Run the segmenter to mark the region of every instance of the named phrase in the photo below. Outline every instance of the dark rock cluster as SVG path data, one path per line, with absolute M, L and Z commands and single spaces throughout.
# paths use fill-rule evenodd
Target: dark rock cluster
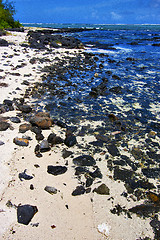
M 76 48 L 78 49 L 83 48 L 83 44 L 77 39 L 76 38 L 67 36 L 67 37 L 57 34 L 54 33 L 54 31 L 45 31 L 45 35 L 43 31 L 29 31 L 28 34 L 28 38 L 29 44 L 31 48 L 42 49 L 46 49 L 48 45 L 51 48 L 57 48 L 61 47 L 66 48 Z

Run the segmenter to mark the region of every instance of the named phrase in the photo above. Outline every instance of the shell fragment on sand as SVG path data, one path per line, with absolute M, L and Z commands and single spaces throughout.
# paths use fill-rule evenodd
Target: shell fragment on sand
M 107 238 L 109 235 L 111 227 L 105 223 L 103 223 L 99 225 L 98 224 L 98 228 L 97 226 L 99 232 L 106 236 Z

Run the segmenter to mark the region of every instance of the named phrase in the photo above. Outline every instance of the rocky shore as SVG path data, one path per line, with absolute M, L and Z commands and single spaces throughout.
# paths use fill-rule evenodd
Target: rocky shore
M 99 77 L 103 68 L 103 54 L 99 56 L 85 52 L 83 44 L 77 39 L 59 34 L 58 30 L 37 30 L 24 29 L 24 31 L 16 32 L 9 32 L 0 38 L 0 54 L 1 58 L 0 75 L 0 147 L 1 151 L 0 204 L 0 233 L 1 239 L 74 239 L 78 240 L 83 239 L 139 240 L 160 239 L 160 228 L 159 213 L 160 209 L 159 180 L 160 175 L 159 164 L 160 155 L 159 151 L 160 127 L 158 121 L 152 121 L 144 127 L 141 124 L 141 119 L 130 119 L 122 118 L 111 111 L 104 110 L 97 99 L 109 94 L 113 94 L 117 97 L 125 90 L 120 86 L 108 88 L 108 78 L 103 76 L 99 84 L 92 88 L 90 84 Z M 116 82 L 120 80 L 118 76 L 108 71 L 104 76 L 111 76 Z M 88 74 L 92 75 L 90 82 L 85 83 Z M 96 102 L 100 108 L 92 108 L 92 102 Z M 87 101 L 84 97 L 83 89 L 87 95 Z M 103 117 L 98 111 L 104 111 Z M 81 82 L 75 81 L 80 76 Z

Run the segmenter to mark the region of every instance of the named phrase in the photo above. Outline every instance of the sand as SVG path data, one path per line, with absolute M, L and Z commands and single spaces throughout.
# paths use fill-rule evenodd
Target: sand
M 31 136 L 31 140 L 28 147 L 24 147 L 18 146 L 13 143 L 13 138 L 17 136 L 20 137 L 25 134 L 19 133 L 19 124 L 11 123 L 13 129 L 9 129 L 4 132 L 0 132 L 0 138 L 5 144 L 0 147 L 1 154 L 0 165 L 1 172 L 0 177 L 0 239 L 25 240 L 31 239 L 33 240 L 44 239 L 48 240 L 52 239 L 57 240 L 61 239 L 70 240 L 80 240 L 84 239 L 89 240 L 101 240 L 105 239 L 116 240 L 134 240 L 142 238 L 146 236 L 153 238 L 154 234 L 148 220 L 139 218 L 135 216 L 131 219 L 124 215 L 116 216 L 109 211 L 117 204 L 129 208 L 135 205 L 134 199 L 127 201 L 121 194 L 125 189 L 124 184 L 118 181 L 114 181 L 110 172 L 108 171 L 105 156 L 100 153 L 94 156 L 95 160 L 101 158 L 97 165 L 101 169 L 103 176 L 102 180 L 97 179 L 92 186 L 91 192 L 78 196 L 72 196 L 73 189 L 80 183 L 75 176 L 75 171 L 73 167 L 72 157 L 65 159 L 62 158 L 62 151 L 64 148 L 74 152 L 77 156 L 82 154 L 81 150 L 76 146 L 67 149 L 65 145 L 54 146 L 49 152 L 43 153 L 43 158 L 37 158 L 34 153 L 34 149 L 37 143 L 34 133 L 29 131 L 24 135 Z M 21 84 L 25 79 L 31 84 L 42 79 L 40 69 L 49 63 L 41 63 L 38 61 L 34 64 L 30 64 L 30 59 L 34 57 L 38 57 L 42 58 L 45 51 L 38 51 L 28 48 L 27 51 L 19 45 L 26 40 L 27 30 L 23 33 L 19 33 L 11 32 L 11 34 L 2 38 L 15 43 L 8 47 L 0 47 L 0 59 L 4 55 L 4 51 L 6 56 L 1 62 L 0 68 L 4 70 L 0 75 L 5 77 L 0 81 L 8 83 L 8 87 L 0 88 L 0 104 L 5 99 L 11 99 L 23 96 L 27 86 Z M 17 222 L 17 213 L 16 206 L 27 204 L 37 206 L 38 211 L 34 216 L 30 224 L 26 226 Z M 67 171 L 64 175 L 54 176 L 47 173 L 47 165 L 58 165 L 67 166 Z M 98 187 L 101 183 L 105 183 L 110 190 L 110 195 L 107 196 L 99 195 L 93 192 L 94 188 Z M 65 132 L 59 126 L 52 126 L 50 130 L 43 130 L 43 135 L 47 138 L 50 133 L 54 132 L 58 135 L 64 138 Z M 53 62 L 56 56 L 61 57 L 66 56 L 65 49 L 58 49 L 46 56 Z M 78 137 L 77 140 L 80 145 L 85 145 L 87 142 L 96 140 L 92 134 L 84 137 Z M 18 174 L 23 171 L 26 169 L 28 174 L 34 177 L 30 180 L 19 181 Z M 58 190 L 57 194 L 52 195 L 44 190 L 45 186 L 50 186 L 54 187 Z M 4 117 L 16 116 L 17 111 L 7 112 L 8 113 L 0 114 Z M 21 61 L 26 64 L 23 68 L 15 69 L 15 68 Z M 100 126 L 102 122 L 89 122 L 93 126 Z M 9 200 L 15 206 L 7 207 L 6 204 Z M 103 232 L 101 225 L 107 227 L 108 232 Z M 16 77 L 10 74 L 17 71 L 20 75 Z M 16 49 L 18 55 L 11 58 L 8 57 L 14 54 Z M 70 50 L 70 56 L 75 55 L 75 50 Z M 29 98 L 28 103 L 33 103 Z M 22 90 L 16 90 L 18 86 Z M 88 122 L 84 122 L 83 125 L 88 124 Z M 30 189 L 32 184 L 33 190 Z

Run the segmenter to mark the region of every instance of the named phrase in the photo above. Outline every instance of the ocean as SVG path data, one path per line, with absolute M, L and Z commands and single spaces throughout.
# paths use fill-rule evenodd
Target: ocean
M 81 40 L 86 47 L 85 52 L 97 56 L 96 62 L 97 66 L 92 70 L 88 68 L 88 72 L 77 72 L 77 69 L 72 69 L 73 77 L 68 73 L 64 73 L 64 78 L 71 80 L 72 86 L 63 87 L 65 94 L 60 100 L 54 96 L 50 97 L 48 92 L 45 100 L 48 98 L 48 105 L 49 107 L 54 100 L 55 105 L 49 109 L 53 115 L 59 115 L 56 117 L 64 117 L 64 110 L 66 113 L 64 121 L 74 118 L 78 115 L 78 118 L 101 119 L 105 119 L 104 112 L 112 112 L 119 115 L 124 118 L 131 119 L 136 119 L 142 124 L 147 124 L 149 120 L 155 121 L 160 120 L 160 65 L 160 25 L 100 25 L 78 24 L 44 24 L 24 24 L 24 26 L 59 28 L 86 28 L 87 31 L 71 33 L 66 33 L 65 36 L 72 36 Z M 96 97 L 89 97 L 92 90 L 92 88 L 100 86 L 103 78 L 107 78 L 107 82 L 105 85 L 106 91 Z M 95 73 L 99 74 L 97 78 L 93 78 Z M 71 100 L 64 104 L 61 102 L 67 100 L 67 99 Z M 63 84 L 62 80 L 59 87 L 61 89 Z M 76 83 L 76 88 L 72 87 Z M 94 30 L 88 31 L 94 27 Z

